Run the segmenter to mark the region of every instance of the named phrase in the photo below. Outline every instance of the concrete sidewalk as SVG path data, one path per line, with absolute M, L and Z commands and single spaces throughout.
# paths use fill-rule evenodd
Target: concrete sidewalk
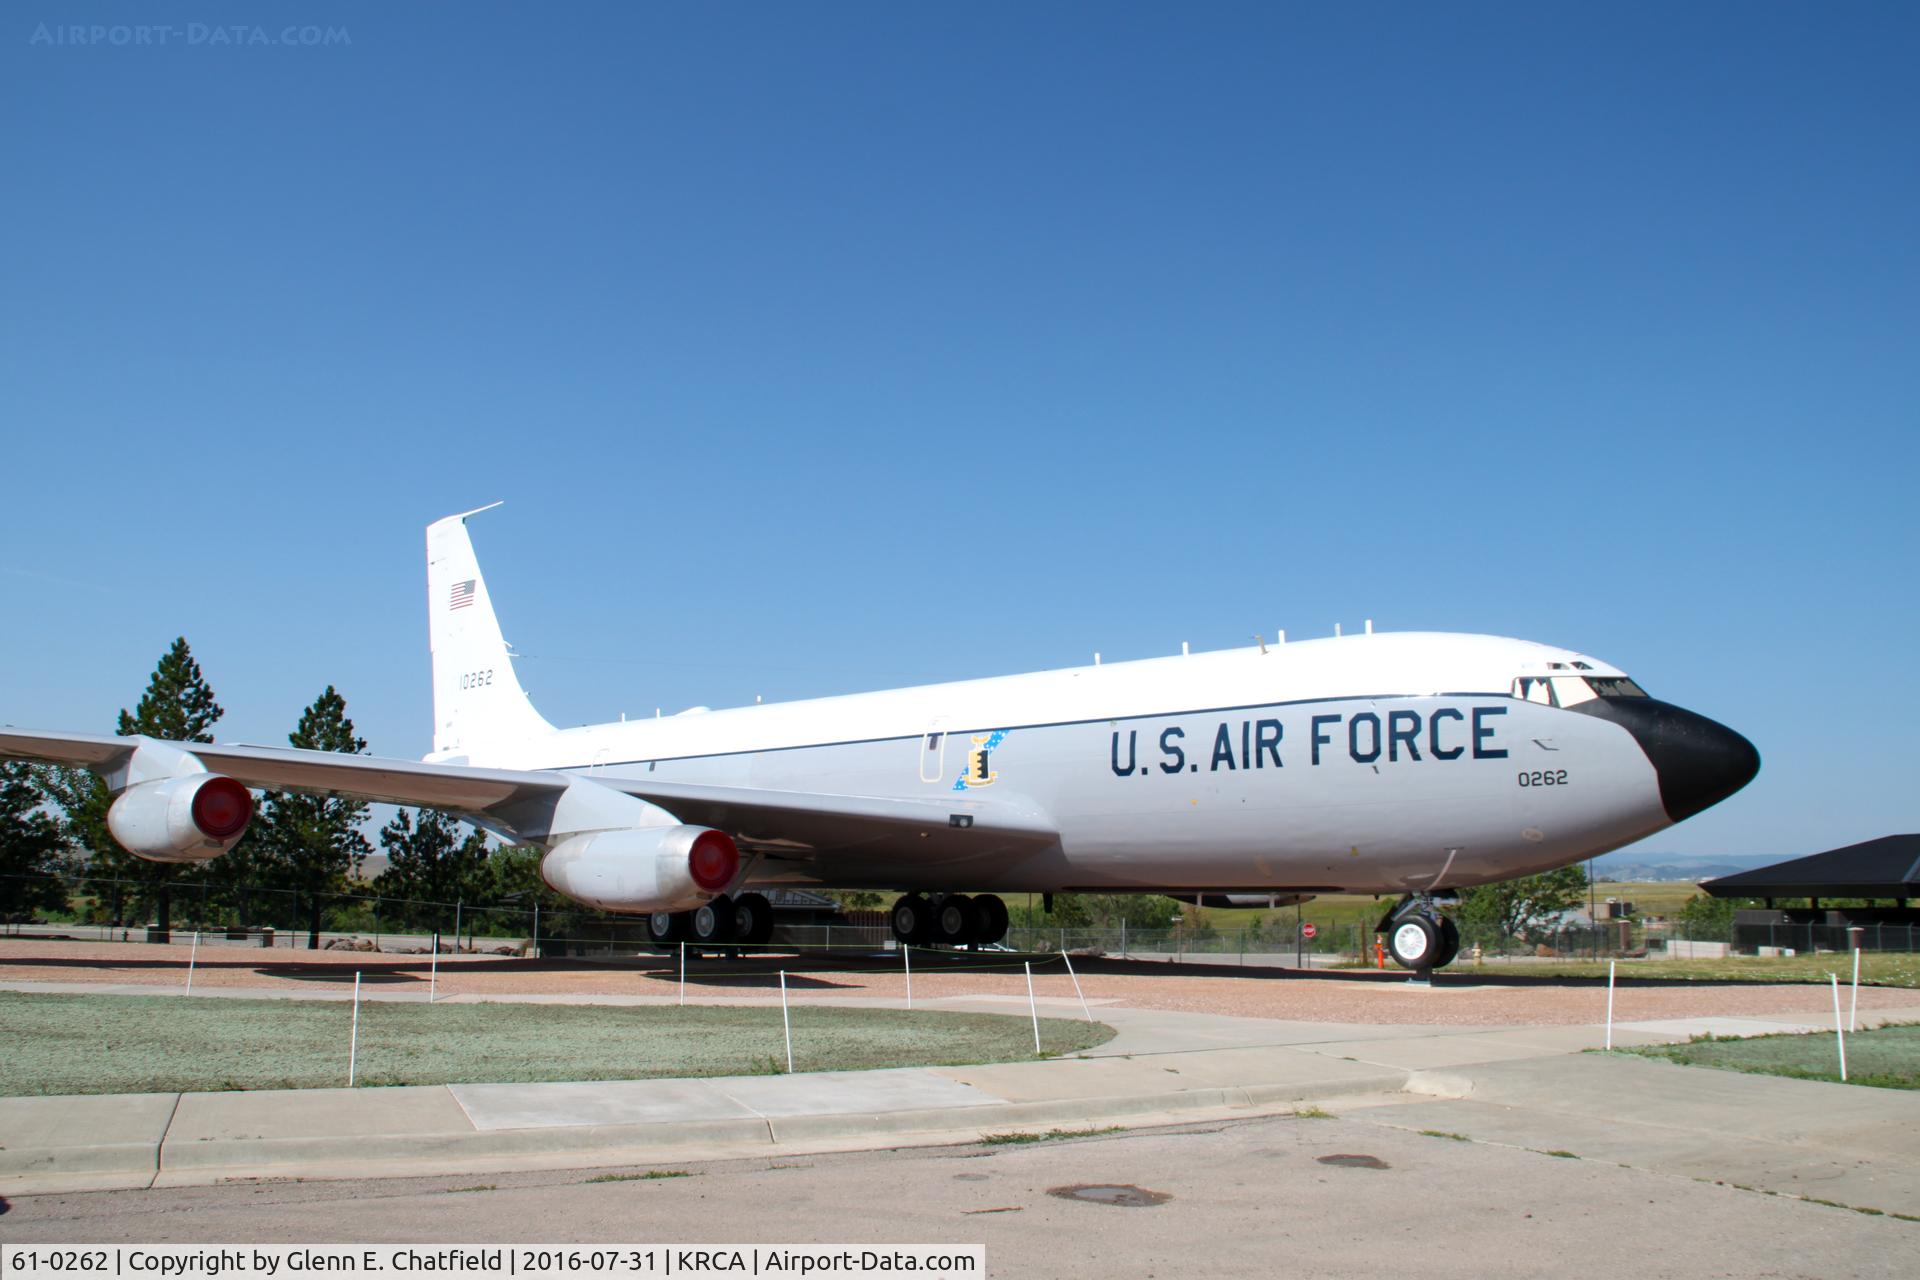
M 1352 1112 L 1352 1117 L 1398 1127 L 1828 1202 L 1866 1211 L 1920 1217 L 1920 1092 L 1855 1086 L 1690 1067 L 1634 1056 L 1581 1054 L 1561 1059 L 1483 1063 L 1427 1077 L 1444 1098 Z
M 1121 1031 L 1097 1056 L 981 1066 L 696 1079 L 22 1098 L 0 1099 L 0 1194 L 208 1183 L 243 1177 L 367 1177 L 492 1169 L 618 1165 L 780 1151 L 820 1151 L 964 1141 L 1007 1130 L 1137 1125 L 1286 1110 L 1298 1102 L 1400 1090 L 1408 1072 L 1297 1051 L 1291 1044 L 1327 1035 L 1329 1028 L 1109 1008 L 1100 1012 Z M 1006 1012 L 992 997 L 920 1002 L 921 1007 Z M 1050 1017 L 1068 1013 L 1064 1002 L 1044 1002 Z M 890 1003 L 846 998 L 836 1004 Z
M 1007 1131 L 1135 1126 L 1281 1113 L 1310 1102 L 1420 1125 L 1425 1108 L 1465 1108 L 1492 1139 L 1540 1148 L 1648 1144 L 1627 1136 L 1626 1122 L 1690 1136 L 1679 1145 L 1737 1133 L 1778 1148 L 1782 1141 L 1757 1125 L 1757 1110 L 1805 1108 L 1832 1118 L 1819 1140 L 1889 1174 L 1893 1200 L 1920 1207 L 1920 1136 L 1920 1095 L 1739 1076 L 1580 1053 L 1601 1044 L 1599 1027 L 1422 1027 L 1303 1023 L 1105 1007 L 1096 1013 L 1120 1034 L 1084 1055 L 1041 1062 L 730 1078 L 0 1099 L 0 1194 L 205 1184 L 241 1178 L 381 1177 L 519 1169 L 662 1165 L 699 1159 L 964 1142 Z M 1686 1020 L 1615 1027 L 1619 1046 L 1679 1040 L 1709 1027 Z M 972 997 L 919 1002 L 922 1008 L 1008 1012 L 1002 998 Z M 1748 1033 L 1801 1028 L 1793 1020 L 1741 1020 Z M 1042 1001 L 1050 1015 L 1079 1014 L 1076 1002 Z M 1920 1019 L 1917 1010 L 1877 1012 L 1874 1022 Z M 849 997 L 830 1002 L 887 1006 L 898 1002 Z M 1658 1072 L 1663 1091 L 1647 1091 L 1645 1071 Z M 1543 1126 L 1568 1136 L 1547 1141 L 1533 1132 Z M 1465 1119 L 1431 1125 L 1458 1130 Z

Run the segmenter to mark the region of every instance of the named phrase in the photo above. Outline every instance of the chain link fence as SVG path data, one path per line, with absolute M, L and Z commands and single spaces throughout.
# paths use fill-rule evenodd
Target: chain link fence
M 644 917 L 614 916 L 554 900 L 480 905 L 349 892 L 305 893 L 295 890 L 185 880 L 172 886 L 172 938 L 198 937 L 203 943 L 295 948 L 310 945 L 403 953 L 441 951 L 593 957 L 653 952 Z M 1763 957 L 1853 950 L 1920 952 L 1920 926 L 1907 923 L 1737 923 L 1702 927 L 1675 921 L 1624 919 L 1535 931 L 1524 939 L 1463 932 L 1461 957 L 1470 960 Z M 1218 928 L 1203 922 L 1157 927 L 1062 927 L 1014 925 L 1002 942 L 980 950 L 1107 956 L 1131 960 L 1330 968 L 1380 965 L 1379 938 L 1370 923 L 1320 924 L 1311 938 L 1293 921 L 1279 920 L 1240 928 Z M 8 901 L 34 901 L 29 889 L 57 882 L 66 892 L 69 910 L 15 910 L 0 919 L 0 932 L 93 941 L 169 941 L 154 922 L 153 882 L 84 875 L 56 876 L 0 876 Z M 896 945 L 886 924 L 865 922 L 804 924 L 781 921 L 768 946 L 800 951 L 889 951 Z

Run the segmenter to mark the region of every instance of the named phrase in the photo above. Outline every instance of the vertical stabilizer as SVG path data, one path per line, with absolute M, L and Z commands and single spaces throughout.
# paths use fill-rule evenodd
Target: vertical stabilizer
M 464 756 L 478 765 L 525 740 L 553 733 L 553 727 L 537 714 L 517 679 L 464 522 L 490 506 L 437 520 L 426 529 L 428 605 L 433 687 L 433 757 Z

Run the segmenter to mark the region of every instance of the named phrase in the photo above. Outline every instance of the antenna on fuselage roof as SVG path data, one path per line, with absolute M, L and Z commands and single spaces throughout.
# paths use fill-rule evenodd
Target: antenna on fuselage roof
M 1267 651 L 1266 645 L 1264 639 L 1261 635 L 1256 634 L 1255 637 L 1259 650 L 1260 654 L 1264 655 Z

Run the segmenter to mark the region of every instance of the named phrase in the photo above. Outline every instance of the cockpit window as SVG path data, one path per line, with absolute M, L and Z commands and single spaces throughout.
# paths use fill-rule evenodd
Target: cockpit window
M 1596 698 L 1647 697 L 1645 693 L 1633 680 L 1623 677 L 1590 677 L 1553 675 L 1549 676 L 1522 676 L 1514 679 L 1510 692 L 1514 698 L 1552 707 L 1571 707 Z
M 1534 677 L 1522 676 L 1514 679 L 1510 695 L 1517 699 L 1552 706 L 1558 705 L 1553 696 L 1550 679 L 1546 677 Z
M 1624 677 L 1587 677 L 1586 682 L 1600 698 L 1612 698 L 1647 697 L 1646 692 L 1631 679 Z

